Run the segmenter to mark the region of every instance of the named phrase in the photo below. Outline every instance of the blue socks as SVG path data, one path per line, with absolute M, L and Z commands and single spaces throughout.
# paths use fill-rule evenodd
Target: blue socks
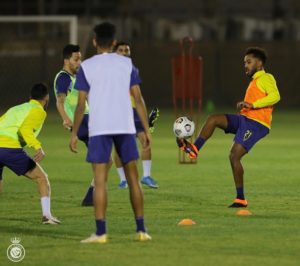
M 243 200 L 245 199 L 244 194 L 244 188 L 242 187 L 238 187 L 240 188 L 236 188 L 237 194 L 237 198 Z
M 205 143 L 207 141 L 203 138 L 199 136 L 194 143 L 195 147 L 196 146 L 198 150 L 198 152 Z
M 141 231 L 144 232 L 146 231 L 144 225 L 144 218 L 142 217 L 137 217 L 136 220 L 136 224 L 137 228 L 136 230 L 137 232 Z
M 96 224 L 96 235 L 100 236 L 104 234 L 106 234 L 106 222 L 107 221 L 103 220 L 99 219 L 101 220 L 95 220 Z
M 104 234 L 106 234 L 106 221 L 104 220 L 98 219 L 100 220 L 95 220 L 96 224 L 96 235 L 100 236 Z M 139 232 L 144 232 L 146 231 L 144 225 L 144 218 L 142 217 L 137 217 L 136 220 L 136 224 L 137 228 L 136 231 Z

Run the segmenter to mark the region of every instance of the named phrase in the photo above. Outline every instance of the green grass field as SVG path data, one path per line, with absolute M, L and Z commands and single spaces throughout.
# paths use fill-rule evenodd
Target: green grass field
M 49 115 L 40 137 L 46 153 L 42 166 L 48 172 L 52 188 L 52 213 L 63 221 L 59 226 L 47 226 L 40 224 L 41 215 L 39 198 L 35 184 L 23 177 L 18 177 L 8 170 L 4 170 L 4 192 L 0 194 L 0 265 L 14 264 L 7 259 L 6 250 L 11 243 L 10 239 L 16 236 L 22 239 L 21 243 L 26 250 L 26 256 L 20 265 L 82 265 L 239 265 L 300 265 L 300 205 L 299 201 L 300 189 L 299 175 L 300 171 L 300 112 L 275 113 L 272 133 L 255 146 L 253 150 L 244 159 L 246 196 L 250 203 L 249 209 L 254 215 L 246 217 L 236 217 L 236 210 L 226 208 L 236 196 L 228 158 L 233 135 L 225 135 L 218 129 L 200 153 L 197 165 L 178 165 L 177 160 L 177 151 L 172 131 L 173 118 L 172 112 L 162 111 L 153 136 L 153 176 L 160 184 L 159 190 L 144 188 L 145 204 L 145 221 L 153 241 L 145 243 L 133 242 L 135 225 L 128 198 L 128 190 L 118 190 L 118 179 L 115 168 L 111 169 L 109 181 L 109 203 L 107 215 L 108 231 L 111 241 L 105 245 L 83 245 L 78 242 L 94 232 L 93 208 L 84 208 L 79 205 L 92 177 L 90 165 L 85 162 L 85 147 L 81 144 L 77 156 L 68 150 L 69 134 L 61 128 L 59 117 L 54 113 Z M 176 224 L 183 218 L 191 218 L 198 224 L 188 227 L 181 227 Z

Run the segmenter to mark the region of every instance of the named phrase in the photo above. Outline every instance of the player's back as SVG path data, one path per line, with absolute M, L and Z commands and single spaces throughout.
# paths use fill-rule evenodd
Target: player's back
M 129 94 L 132 65 L 131 59 L 112 53 L 105 53 L 96 55 L 84 61 L 81 66 L 83 70 L 86 80 L 90 87 L 88 97 L 90 109 L 89 128 L 89 136 L 112 134 L 135 134 L 135 129 L 133 119 L 133 113 L 130 100 L 130 94 Z

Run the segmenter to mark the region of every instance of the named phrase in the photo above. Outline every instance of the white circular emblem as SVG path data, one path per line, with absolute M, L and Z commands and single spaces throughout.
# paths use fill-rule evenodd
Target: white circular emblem
M 7 249 L 7 256 L 11 261 L 15 262 L 19 262 L 24 259 L 25 255 L 25 251 L 24 247 L 20 244 L 11 244 Z

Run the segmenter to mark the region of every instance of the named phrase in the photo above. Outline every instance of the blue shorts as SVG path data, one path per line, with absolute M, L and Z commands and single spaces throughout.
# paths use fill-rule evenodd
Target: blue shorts
M 145 131 L 141 121 L 136 110 L 136 108 L 133 108 L 134 116 L 134 121 L 136 130 L 136 134 L 140 133 L 141 132 Z
M 119 135 L 101 135 L 90 137 L 89 142 L 88 148 L 87 161 L 91 163 L 108 163 L 111 157 L 112 145 L 114 144 L 117 152 L 120 158 L 121 162 L 125 164 L 131 161 L 139 159 L 138 151 L 134 134 L 121 134 Z
M 87 114 L 85 114 L 78 130 L 78 131 L 77 135 L 79 140 L 83 141 L 85 144 L 87 148 L 88 146 L 89 137 L 88 134 L 88 123 L 89 115 Z
M 36 167 L 36 163 L 34 162 L 32 158 L 30 158 L 22 148 L 0 148 L 0 168 L 1 170 L 5 166 L 12 170 L 15 174 L 20 175 L 24 175 L 29 171 Z
M 225 131 L 224 129 L 225 133 L 230 133 L 235 134 L 234 141 L 235 142 L 240 144 L 249 152 L 252 147 L 262 138 L 266 136 L 269 132 L 269 128 L 268 128 L 260 123 L 246 117 L 242 115 L 238 115 L 226 114 L 226 115 L 228 122 L 228 126 L 226 130 Z

